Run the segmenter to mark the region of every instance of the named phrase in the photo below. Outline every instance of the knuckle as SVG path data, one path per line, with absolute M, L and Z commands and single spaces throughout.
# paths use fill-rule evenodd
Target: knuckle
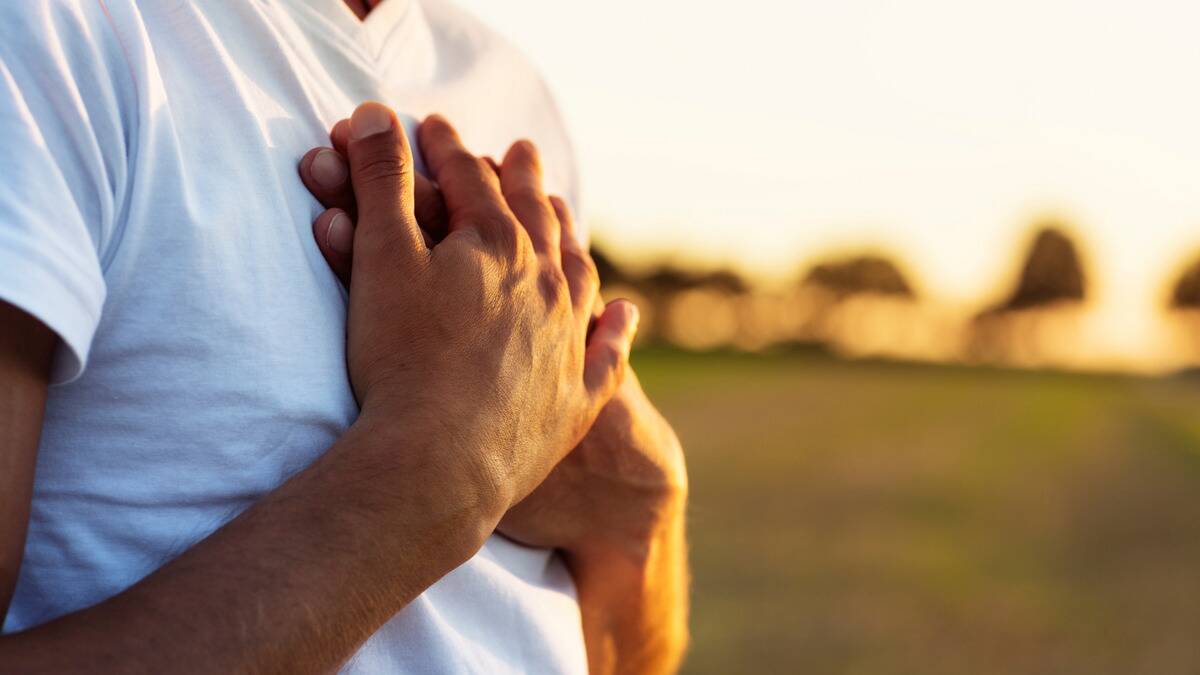
M 545 203 L 543 195 L 540 189 L 535 185 L 522 185 L 518 187 L 510 189 L 507 193 L 507 197 L 510 203 L 519 204 L 523 206 L 541 209 Z
M 373 184 L 403 180 L 406 174 L 405 164 L 395 153 L 382 152 L 371 155 L 361 160 L 357 167 L 360 180 Z
M 456 174 L 475 176 L 483 176 L 483 161 L 467 152 L 459 150 L 454 152 L 448 159 L 445 166 L 446 171 Z
M 580 257 L 584 272 L 588 282 L 592 285 L 598 287 L 600 283 L 598 268 L 592 258 L 588 255 L 581 253 Z
M 483 226 L 481 230 L 483 234 L 498 250 L 501 256 L 519 261 L 525 253 L 532 254 L 532 246 L 527 237 L 523 235 L 522 229 L 515 222 L 499 213 L 489 211 L 479 214 L 478 219 Z
M 514 221 L 510 219 L 505 219 L 505 225 L 501 228 L 507 237 L 511 247 L 511 251 L 515 258 L 519 260 L 524 264 L 531 265 L 537 260 L 537 252 L 534 246 L 533 241 L 526 230 Z
M 607 369 L 613 369 L 618 368 L 623 360 L 624 355 L 621 349 L 615 342 L 610 340 L 603 343 L 597 348 L 599 352 L 598 357 L 603 366 Z
M 599 289 L 600 283 L 598 270 L 593 260 L 579 249 L 568 248 L 563 253 L 565 259 L 570 257 L 572 270 L 575 277 L 584 288 L 591 290 Z
M 434 249 L 435 254 L 440 250 L 467 255 L 478 256 L 488 249 L 486 244 L 476 229 L 470 228 L 464 228 L 450 232 L 439 246 Z
M 546 292 L 548 298 L 556 305 L 569 305 L 569 295 L 565 273 L 556 265 L 542 265 L 539 276 L 541 283 Z
M 409 249 L 408 240 L 403 236 L 401 227 L 377 227 L 375 228 L 364 228 L 362 234 L 357 236 L 362 237 L 361 256 L 365 259 L 372 259 L 388 268 L 398 267 L 401 275 L 405 276 L 417 273 L 421 268 L 412 266 L 416 261 L 402 252 Z

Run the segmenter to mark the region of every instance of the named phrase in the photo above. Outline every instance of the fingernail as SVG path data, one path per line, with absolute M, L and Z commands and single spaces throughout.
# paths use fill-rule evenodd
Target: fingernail
M 331 150 L 321 150 L 314 157 L 310 165 L 310 172 L 314 181 L 324 188 L 331 190 L 341 187 L 344 183 L 348 175 L 347 167 L 338 154 Z
M 326 242 L 329 248 L 342 255 L 348 255 L 352 250 L 354 235 L 354 229 L 347 215 L 338 212 L 330 221 L 326 234 Z
M 354 112 L 350 121 L 352 139 L 358 140 L 389 131 L 392 127 L 392 116 L 386 108 L 379 104 L 359 106 Z
M 626 301 L 626 308 L 627 316 L 631 332 L 632 331 L 636 331 L 640 320 L 640 311 L 635 303 Z

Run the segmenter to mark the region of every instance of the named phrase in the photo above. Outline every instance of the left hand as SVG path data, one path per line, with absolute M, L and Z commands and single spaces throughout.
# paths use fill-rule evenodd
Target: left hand
M 687 477 L 682 449 L 672 428 L 647 398 L 635 374 L 627 368 L 624 380 L 585 437 L 531 494 L 508 511 L 497 528 L 502 534 L 527 545 L 563 549 L 570 562 L 607 561 L 616 557 L 634 562 L 642 560 L 663 526 L 681 518 L 687 491 Z M 339 207 L 353 213 L 353 193 L 347 180 L 344 185 L 313 180 L 313 160 L 320 152 L 324 161 L 344 157 L 339 131 L 346 125 L 338 123 L 331 134 L 334 148 L 314 148 L 301 159 L 300 175 L 307 188 L 327 207 Z M 429 214 L 421 228 L 436 233 L 445 226 L 435 221 L 445 211 L 435 187 L 418 184 L 417 219 L 422 222 L 422 212 Z M 348 280 L 353 251 L 335 251 L 323 233 L 313 231 L 320 249 L 336 275 Z M 570 214 L 562 200 L 551 196 L 550 201 L 566 232 L 573 232 Z M 504 168 L 491 162 L 498 173 Z M 347 172 L 330 171 L 334 177 Z
M 628 369 L 618 391 L 602 411 L 587 435 L 528 497 L 510 509 L 500 522 L 499 532 L 528 545 L 564 549 L 570 561 L 608 560 L 615 556 L 634 563 L 643 561 L 662 524 L 681 516 L 688 486 L 682 450 L 674 431 L 648 399 L 632 369 Z

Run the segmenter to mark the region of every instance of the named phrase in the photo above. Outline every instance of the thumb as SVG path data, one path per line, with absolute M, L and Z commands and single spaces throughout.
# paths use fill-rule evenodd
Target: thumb
M 380 244 L 398 241 L 403 253 L 415 254 L 427 250 L 414 213 L 414 175 L 411 151 L 403 129 L 392 110 L 380 103 L 368 102 L 357 107 L 350 120 L 350 137 L 347 147 L 349 170 L 358 208 L 358 219 L 355 239 L 366 237 Z M 377 248 L 372 244 L 366 250 Z
M 628 364 L 629 354 L 637 328 L 639 313 L 635 304 L 620 298 L 607 304 L 602 314 L 596 319 L 593 331 L 587 343 L 585 354 L 584 377 L 586 387 L 600 406 L 608 402 L 620 384 Z

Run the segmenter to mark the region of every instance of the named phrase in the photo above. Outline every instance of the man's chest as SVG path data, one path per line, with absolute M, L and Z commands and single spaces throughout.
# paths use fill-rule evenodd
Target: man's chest
M 451 116 L 478 150 L 499 155 L 508 143 L 536 128 L 552 139 L 562 134 L 544 91 L 508 68 L 509 97 L 502 98 L 504 58 L 493 64 L 461 64 L 438 77 L 383 78 L 353 61 L 359 57 L 302 33 L 301 25 L 260 9 L 273 3 L 180 3 L 145 3 L 143 58 L 133 60 L 140 107 L 132 123 L 129 178 L 112 242 L 102 259 L 107 298 L 92 349 L 92 361 L 77 388 L 121 392 L 97 412 L 137 418 L 131 429 L 146 429 L 236 454 L 279 444 L 297 429 L 321 429 L 306 446 L 314 452 L 353 417 L 355 407 L 344 367 L 345 295 L 314 245 L 310 224 L 321 208 L 299 181 L 296 162 L 310 147 L 328 144 L 328 129 L 363 99 L 381 100 L 413 118 L 436 110 Z M 419 72 L 426 57 L 440 59 L 435 43 L 418 41 L 409 50 Z M 564 143 L 543 143 L 549 164 L 564 164 Z

